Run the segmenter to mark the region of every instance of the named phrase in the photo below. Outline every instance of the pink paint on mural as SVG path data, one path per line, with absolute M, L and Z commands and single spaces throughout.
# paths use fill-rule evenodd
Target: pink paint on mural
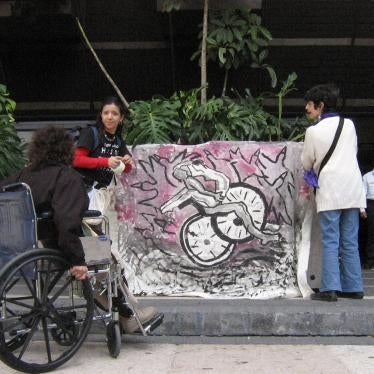
M 135 171 L 122 177 L 117 192 L 116 207 L 120 223 L 120 250 L 130 282 L 135 292 L 150 294 L 191 294 L 223 296 L 274 297 L 297 292 L 295 277 L 295 229 L 297 214 L 294 208 L 300 186 L 300 145 L 295 143 L 211 142 L 195 146 L 157 145 L 138 146 L 133 153 L 137 166 Z

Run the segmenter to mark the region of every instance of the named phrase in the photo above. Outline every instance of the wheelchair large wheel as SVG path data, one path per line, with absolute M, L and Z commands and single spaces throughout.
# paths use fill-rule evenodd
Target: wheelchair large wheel
M 17 257 L 5 266 L 0 275 L 0 357 L 6 364 L 15 369 L 23 372 L 38 373 L 50 371 L 62 365 L 74 355 L 85 340 L 92 322 L 94 306 L 91 285 L 88 280 L 76 281 L 68 272 L 69 264 L 61 255 L 60 251 L 46 249 L 31 250 Z

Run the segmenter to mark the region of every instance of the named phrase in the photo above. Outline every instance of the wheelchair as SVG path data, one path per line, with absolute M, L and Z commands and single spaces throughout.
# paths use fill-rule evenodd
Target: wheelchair
M 159 314 L 144 326 L 141 324 L 122 273 L 121 267 L 111 255 L 111 245 L 108 219 L 97 211 L 87 211 L 84 220 L 95 218 L 103 222 L 103 235 L 81 237 L 90 275 L 83 281 L 76 280 L 69 272 L 70 263 L 59 250 L 44 248 L 38 245 L 37 226 L 40 221 L 52 219 L 51 212 L 46 212 L 37 217 L 35 211 L 31 190 L 28 185 L 20 183 L 7 186 L 0 191 L 0 359 L 6 364 L 16 370 L 33 373 L 48 372 L 62 365 L 73 357 L 85 340 L 93 321 L 101 321 L 105 324 L 107 345 L 110 355 L 115 358 L 119 355 L 122 341 L 118 309 L 113 306 L 113 298 L 122 294 L 139 327 L 136 333 L 146 336 L 162 322 L 163 315 Z M 105 295 L 108 303 L 105 307 L 95 301 L 95 295 Z

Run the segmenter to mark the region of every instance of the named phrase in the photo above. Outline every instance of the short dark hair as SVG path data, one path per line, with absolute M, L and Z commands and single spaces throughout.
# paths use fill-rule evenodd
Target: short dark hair
M 304 97 L 305 101 L 312 101 L 316 107 L 323 102 L 324 106 L 323 112 L 327 112 L 336 111 L 339 94 L 339 89 L 336 85 L 332 84 L 320 84 L 322 85 L 317 85 L 313 87 L 307 91 Z
M 28 156 L 31 168 L 36 169 L 52 163 L 58 163 L 68 165 L 72 164 L 74 149 L 74 139 L 62 128 L 58 128 L 51 126 L 37 130 L 33 135 L 32 140 L 28 148 Z

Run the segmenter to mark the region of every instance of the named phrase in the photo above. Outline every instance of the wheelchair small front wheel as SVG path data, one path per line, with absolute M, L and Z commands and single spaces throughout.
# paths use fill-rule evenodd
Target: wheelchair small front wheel
M 107 340 L 107 344 L 109 352 L 111 357 L 116 358 L 117 358 L 120 352 L 121 346 L 121 335 L 119 323 L 118 321 L 110 321 L 107 326 L 106 330 Z

